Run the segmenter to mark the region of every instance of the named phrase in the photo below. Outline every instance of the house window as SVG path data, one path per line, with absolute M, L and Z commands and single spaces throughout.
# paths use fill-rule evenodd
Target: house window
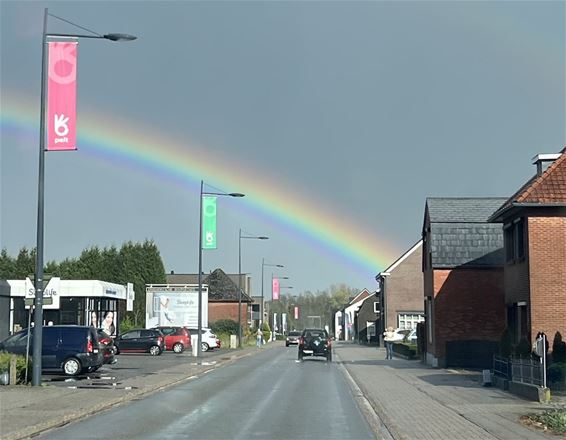
M 512 223 L 504 226 L 504 241 L 506 262 L 509 263 L 520 261 L 525 258 L 525 228 L 523 219 L 518 219 Z
M 398 313 L 398 327 L 401 329 L 416 329 L 417 323 L 421 322 L 425 320 L 423 313 L 415 312 L 410 313 Z

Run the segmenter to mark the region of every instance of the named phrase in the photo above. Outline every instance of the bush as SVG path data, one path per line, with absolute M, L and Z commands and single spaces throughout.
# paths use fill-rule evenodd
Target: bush
M 416 358 L 417 354 L 417 345 L 415 344 L 401 342 L 393 343 L 393 349 L 394 353 L 398 354 L 407 358 L 408 359 L 412 359 Z
M 121 334 L 126 332 L 137 327 L 129 311 L 124 318 L 120 320 L 119 325 L 119 333 Z
M 561 333 L 557 331 L 554 338 L 553 343 L 552 360 L 556 363 L 561 363 L 566 362 L 566 343 L 562 339 Z
M 210 327 L 213 332 L 217 334 L 222 333 L 238 335 L 238 324 L 236 321 L 229 319 L 223 319 L 210 323 Z
M 24 384 L 26 375 L 26 360 L 25 356 L 16 355 L 16 370 L 17 384 Z M 10 361 L 13 355 L 13 354 L 5 352 L 0 352 L 0 373 L 9 372 L 10 368 Z M 27 365 L 28 375 L 27 374 L 28 380 L 31 378 L 31 358 Z
M 548 381 L 553 382 L 564 383 L 566 380 L 566 363 L 553 363 L 547 370 L 547 377 Z
M 262 327 L 263 337 L 264 341 L 269 341 L 271 336 L 271 330 L 269 325 L 267 322 L 263 322 Z
M 515 356 L 524 357 L 530 357 L 532 348 L 526 338 L 523 338 L 515 348 L 514 351 Z
M 506 328 L 503 333 L 500 339 L 499 346 L 499 355 L 506 358 L 511 356 L 513 350 L 512 343 L 512 337 L 511 333 L 508 328 Z
M 528 416 L 530 419 L 542 424 L 551 431 L 556 434 L 566 434 L 566 408 L 556 408 L 554 409 L 547 410 L 539 414 L 532 414 Z

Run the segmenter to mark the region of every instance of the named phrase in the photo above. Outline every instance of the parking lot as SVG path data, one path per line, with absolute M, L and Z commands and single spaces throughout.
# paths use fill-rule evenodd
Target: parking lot
M 183 363 L 197 365 L 197 360 L 189 350 L 179 354 L 169 351 L 164 351 L 160 356 L 152 356 L 146 353 L 134 354 L 121 354 L 116 356 L 117 362 L 112 365 L 104 365 L 95 372 L 82 374 L 78 376 L 71 377 L 60 374 L 43 373 L 42 382 L 55 386 L 78 388 L 95 388 L 99 389 L 110 388 L 121 388 L 123 380 L 133 377 L 140 377 L 159 374 L 161 370 Z M 229 357 L 233 350 L 223 348 L 202 352 L 202 364 L 213 364 L 222 358 Z

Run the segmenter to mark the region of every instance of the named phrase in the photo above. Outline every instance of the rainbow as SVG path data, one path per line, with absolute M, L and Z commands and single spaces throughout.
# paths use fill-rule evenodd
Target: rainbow
M 278 228 L 299 238 L 325 255 L 329 255 L 368 279 L 393 262 L 400 254 L 398 247 L 375 236 L 375 232 L 360 230 L 360 225 L 352 223 L 346 214 L 341 218 L 320 204 L 306 198 L 255 170 L 246 169 L 246 165 L 233 158 L 219 155 L 212 150 L 174 140 L 151 128 L 138 126 L 130 121 L 105 118 L 98 115 L 81 112 L 78 127 L 79 132 L 78 147 L 81 152 L 114 164 L 124 164 L 158 176 L 177 184 L 190 187 L 198 194 L 201 179 L 215 187 L 234 189 L 247 195 L 238 204 L 251 213 L 275 224 Z M 2 132 L 12 136 L 38 136 L 38 104 L 27 98 L 4 93 L 0 125 Z

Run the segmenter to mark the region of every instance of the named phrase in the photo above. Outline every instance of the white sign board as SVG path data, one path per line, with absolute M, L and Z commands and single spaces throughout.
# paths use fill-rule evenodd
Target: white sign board
M 146 290 L 146 328 L 151 328 L 157 326 L 185 326 L 194 328 L 198 326 L 198 288 L 191 287 L 181 288 L 164 288 L 148 287 Z M 208 289 L 203 288 L 202 293 L 202 327 L 208 327 Z
M 61 281 L 59 277 L 52 277 L 46 286 L 43 291 L 43 295 L 44 303 L 42 307 L 44 309 L 60 309 L 60 281 Z M 26 276 L 26 286 L 25 299 L 33 301 L 35 298 L 35 288 L 30 278 Z M 27 309 L 31 306 L 26 306 Z

